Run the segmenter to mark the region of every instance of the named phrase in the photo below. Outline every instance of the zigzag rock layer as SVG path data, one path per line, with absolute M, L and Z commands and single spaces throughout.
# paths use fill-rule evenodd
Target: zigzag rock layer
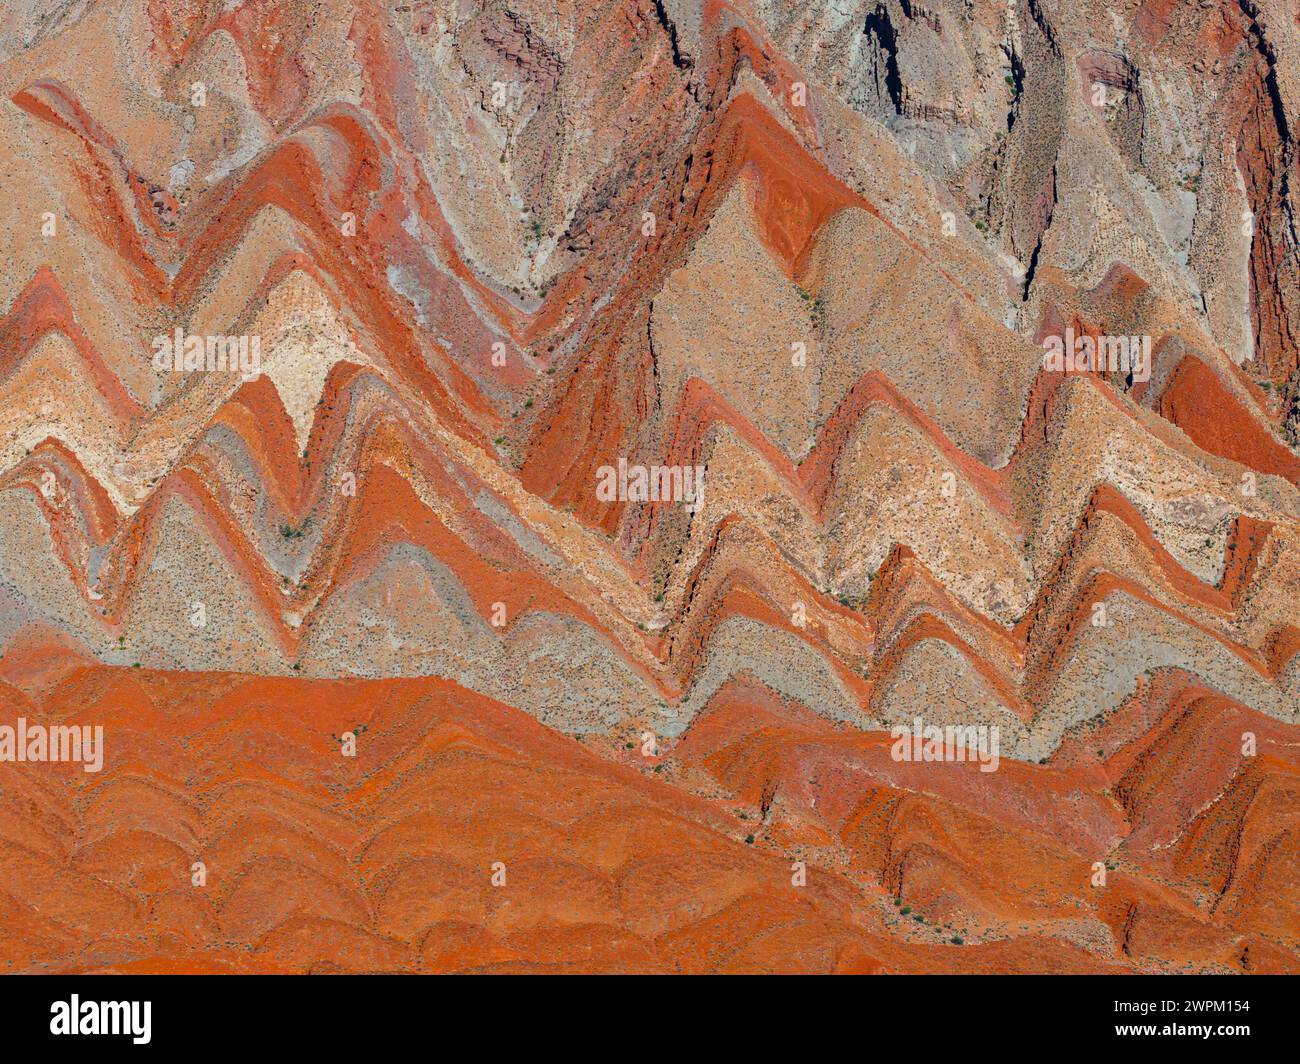
M 1300 966 L 1300 763 L 1300 163 L 1300 22 L 1284 0 L 1137 0 L 1084 11 L 1062 0 L 859 0 L 827 6 L 753 0 L 504 0 L 270 4 L 247 0 L 33 0 L 0 14 L 0 224 L 9 252 L 0 274 L 0 948 L 8 970 L 1289 971 Z M 104 726 L 101 770 L 5 758 L 3 727 Z M 981 735 L 983 763 L 951 763 L 956 733 Z M 953 730 L 930 749 L 924 727 Z

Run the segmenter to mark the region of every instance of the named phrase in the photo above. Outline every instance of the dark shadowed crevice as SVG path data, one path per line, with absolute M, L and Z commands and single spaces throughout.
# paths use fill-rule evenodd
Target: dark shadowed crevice
M 863 31 L 874 43 L 885 62 L 885 87 L 894 110 L 897 114 L 902 114 L 902 84 L 897 61 L 897 34 L 890 20 L 888 12 L 884 4 L 878 4 L 873 12 L 867 15 Z
M 668 16 L 663 0 L 654 0 L 654 7 L 657 19 L 669 37 L 673 62 L 678 69 L 687 70 L 693 68 L 693 60 L 682 53 L 677 29 L 675 23 Z

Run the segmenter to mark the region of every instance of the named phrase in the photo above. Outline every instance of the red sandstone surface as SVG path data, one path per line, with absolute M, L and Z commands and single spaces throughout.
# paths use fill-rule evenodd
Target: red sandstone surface
M 34 0 L 0 11 L 0 492 L 0 958 L 6 971 L 1291 972 L 1300 966 L 1300 275 L 1296 253 L 1300 22 L 1284 0 L 1079 5 L 1049 0 L 814 5 L 696 0 L 267 3 L 255 0 Z M 103 767 L 6 757 L 4 731 L 102 726 Z M 894 734 L 918 723 L 998 734 L 997 763 L 902 758 Z M 700 473 L 702 498 L 604 497 L 601 471 L 617 466 Z M 174 336 L 258 356 L 256 366 L 159 363 Z M 1044 346 L 1065 336 L 1150 360 L 1051 367 Z

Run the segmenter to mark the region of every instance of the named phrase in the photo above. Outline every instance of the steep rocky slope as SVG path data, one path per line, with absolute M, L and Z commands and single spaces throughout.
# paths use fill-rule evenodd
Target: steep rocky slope
M 0 271 L 0 645 L 6 721 L 73 718 L 108 725 L 103 775 L 8 764 L 7 961 L 17 968 L 142 966 L 882 970 L 1287 969 L 1297 963 L 1295 747 L 1300 738 L 1300 291 L 1295 193 L 1300 98 L 1300 20 L 1283 0 L 1138 0 L 1101 6 L 1042 0 L 436 2 L 29 1 L 0 12 L 0 227 L 10 251 Z M 889 728 L 932 725 L 998 729 L 999 768 L 896 761 Z M 1145 353 L 1146 363 L 1057 370 L 1043 353 L 1063 337 Z M 485 886 L 486 839 L 539 877 L 512 900 Z M 641 498 L 611 471 L 664 470 L 672 498 Z M 352 722 L 369 724 L 354 764 L 326 740 Z M 221 872 L 200 896 L 185 884 L 199 854 Z M 789 887 L 792 859 L 808 862 L 808 891 Z M 673 826 L 626 835 L 638 817 Z M 646 732 L 666 759 L 641 757 Z

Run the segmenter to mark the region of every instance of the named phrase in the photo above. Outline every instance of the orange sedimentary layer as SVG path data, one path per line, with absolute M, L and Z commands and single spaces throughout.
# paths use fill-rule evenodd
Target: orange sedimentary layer
M 1163 842 L 1178 803 L 1202 803 L 1231 779 L 1230 762 L 1211 767 L 1197 793 L 1162 777 L 1170 729 L 1204 733 L 1206 700 L 1189 687 L 1156 713 L 1159 722 L 1106 757 L 1125 778 L 1123 808 L 1101 794 L 1092 769 L 1011 764 L 988 776 L 972 765 L 924 766 L 891 760 L 889 736 L 856 733 L 733 685 L 657 763 L 671 768 L 662 778 L 637 753 L 620 760 L 554 734 L 519 712 L 442 680 L 317 681 L 103 669 L 36 642 L 12 651 L 0 665 L 2 716 L 104 725 L 105 771 L 90 775 L 71 765 L 3 763 L 5 962 L 14 971 L 848 970 L 1084 970 L 1155 968 L 1185 960 L 1219 970 L 1294 970 L 1300 929 L 1285 906 L 1263 919 L 1245 900 L 1285 874 L 1283 854 L 1250 850 L 1248 868 L 1224 866 L 1217 838 L 1194 829 L 1171 862 Z M 1295 785 L 1294 731 L 1215 698 L 1215 713 L 1235 712 L 1259 735 L 1254 790 Z M 723 798 L 694 795 L 688 781 L 701 769 L 723 785 Z M 1091 919 L 1108 937 L 1081 948 L 1070 928 Z M 1104 891 L 1089 886 L 1093 861 L 1105 857 L 1116 866 Z M 986 871 L 970 879 L 968 844 L 981 837 Z M 806 863 L 806 886 L 791 883 L 791 849 Z M 923 926 L 896 915 L 902 902 L 927 918 Z M 1247 806 L 1237 813 L 1240 831 L 1256 830 Z M 356 757 L 343 756 L 344 733 L 356 736 Z M 1232 903 L 1196 906 L 1209 890 Z M 1147 710 L 1133 706 L 1111 731 Z

